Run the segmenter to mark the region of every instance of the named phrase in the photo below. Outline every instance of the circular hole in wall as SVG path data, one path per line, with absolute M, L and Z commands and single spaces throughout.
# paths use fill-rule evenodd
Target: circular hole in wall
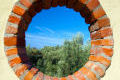
M 30 61 L 34 67 L 37 67 L 41 71 L 47 75 L 59 77 L 67 76 L 74 73 L 75 72 L 81 68 L 88 60 L 88 58 L 90 54 L 90 46 L 91 48 L 90 41 L 90 34 L 88 28 L 89 24 L 87 24 L 85 23 L 85 19 L 81 16 L 79 12 L 76 12 L 72 9 L 71 9 L 64 7 L 55 7 L 57 8 L 52 8 L 47 10 L 43 10 L 35 16 L 32 18 L 32 22 L 30 23 L 28 28 L 26 32 L 26 48 L 27 54 L 30 59 Z
M 110 21 L 101 5 L 100 4 L 98 0 L 66 0 L 68 1 L 64 0 L 32 0 L 32 3 L 31 0 L 21 0 L 17 2 L 16 2 L 10 15 L 7 23 L 4 38 L 4 47 L 6 55 L 8 58 L 8 62 L 11 67 L 14 71 L 16 75 L 17 76 L 21 79 L 19 80 L 30 80 L 34 79 L 39 80 L 37 79 L 43 80 L 41 79 L 48 80 L 65 80 L 70 79 L 74 80 L 78 79 L 79 80 L 83 79 L 86 80 L 86 79 L 95 80 L 99 79 L 104 76 L 106 69 L 110 66 L 111 60 L 111 58 L 113 54 L 113 43 L 112 30 L 110 25 Z M 26 31 L 31 20 L 34 15 L 36 15 L 36 13 L 40 12 L 41 9 L 48 9 L 51 7 L 55 7 L 58 5 L 62 6 L 65 5 L 69 8 L 73 8 L 76 11 L 80 12 L 83 17 L 85 18 L 85 22 L 90 24 L 89 28 L 91 39 L 91 46 L 89 60 L 84 66 L 77 71 L 71 75 L 67 75 L 69 76 L 59 78 L 55 77 L 48 76 L 40 72 L 42 71 L 36 68 L 32 67 L 26 54 L 26 50 L 25 45 L 26 41 L 25 40 L 25 31 Z

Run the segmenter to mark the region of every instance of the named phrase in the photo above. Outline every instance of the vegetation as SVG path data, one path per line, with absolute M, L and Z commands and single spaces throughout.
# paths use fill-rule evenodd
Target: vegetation
M 77 34 L 71 41 L 65 40 L 63 45 L 62 46 L 58 46 L 58 45 L 53 47 L 49 46 L 45 46 L 44 48 L 38 49 L 34 48 L 30 48 L 30 45 L 26 47 L 27 52 L 31 62 L 32 62 L 33 66 L 36 67 L 41 71 L 46 74 L 52 76 L 61 77 L 66 76 L 73 73 L 83 66 L 86 62 L 87 60 L 88 62 L 88 58 L 90 54 L 89 55 L 90 51 L 90 45 L 89 40 L 86 45 L 83 45 L 83 36 L 81 34 Z

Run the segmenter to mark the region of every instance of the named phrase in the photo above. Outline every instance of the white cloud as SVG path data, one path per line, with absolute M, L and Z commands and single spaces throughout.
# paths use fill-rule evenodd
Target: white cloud
M 46 31 L 53 34 L 56 32 L 51 29 L 46 27 L 42 27 L 36 26 L 35 28 L 39 30 L 39 31 L 46 32 Z
M 47 31 L 53 34 L 55 33 L 52 29 L 48 28 L 45 28 Z
M 34 27 L 40 31 L 44 32 L 45 31 L 42 27 L 36 26 L 37 27 Z
M 31 43 L 37 43 L 44 44 L 42 43 L 46 44 L 44 43 L 48 44 L 52 44 L 61 45 L 64 41 L 64 39 L 57 38 L 51 37 L 41 36 L 29 34 L 26 34 L 26 41 L 29 41 Z

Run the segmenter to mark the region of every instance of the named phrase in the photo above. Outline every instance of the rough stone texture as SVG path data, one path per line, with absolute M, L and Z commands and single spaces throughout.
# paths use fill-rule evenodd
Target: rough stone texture
M 87 77 L 96 80 L 96 73 L 95 73 L 86 68 L 83 67 L 82 69 L 81 72 L 83 72 L 83 74 L 85 74 Z M 93 57 L 93 56 L 90 59 L 92 60 L 97 60 L 100 61 L 101 63 L 104 63 L 107 66 L 109 65 L 109 61 L 102 57 Z M 104 11 L 102 9 L 98 9 L 98 10 L 96 9 L 97 11 L 94 12 L 93 14 L 94 14 L 95 18 L 98 18 L 104 15 Z M 112 76 L 110 76 L 111 78 L 109 78 L 106 76 L 107 78 L 105 78 L 105 80 L 114 80 L 114 79 L 116 80 L 120 78 L 116 78 L 116 77 L 112 78 L 114 74 Z M 113 44 L 109 44 L 109 41 L 107 40 L 107 43 L 106 40 L 104 40 L 106 42 L 105 45 L 109 46 L 108 45 L 113 45 Z M 101 13 L 100 15 L 96 15 L 96 13 L 98 13 L 98 12 Z M 14 80 L 14 79 L 17 80 L 17 78 L 14 78 L 10 80 Z M 61 78 L 62 80 L 65 80 L 66 78 Z M 97 58 L 101 58 L 102 60 L 101 62 L 100 59 Z M 2 80 L 7 80 L 7 79 L 4 79 L 5 77 Z M 2 38 L 0 37 L 0 39 L 3 39 L 3 37 Z M 18 60 L 18 62 L 21 60 L 17 59 Z M 87 73 L 86 72 L 89 72 L 90 74 Z M 16 62 L 14 62 L 14 60 L 13 61 L 15 64 Z M 81 0 L 81 1 L 84 1 L 84 0 Z M 3 32 L 2 32 L 2 35 L 3 35 Z M 105 63 L 108 62 L 108 64 Z M 114 70 L 117 69 L 115 68 Z M 108 2 L 110 2 L 109 0 Z M 117 29 L 119 31 L 118 28 Z M 116 37 L 118 37 L 117 35 Z M 117 72 L 119 71 L 117 70 Z M 109 75 L 111 75 L 111 73 Z M 2 74 L 0 76 L 3 75 Z M 2 46 L 3 46 L 3 43 Z M 6 19 L 7 20 L 7 18 Z M 101 41 L 100 42 L 101 43 Z M 102 42 L 103 43 L 103 41 Z M 98 44 L 97 45 L 98 46 Z M 113 72 L 115 72 L 113 71 Z M 102 2 L 102 1 L 101 2 Z M 104 2 L 104 1 L 103 1 Z M 111 1 L 112 2 L 112 1 Z M 10 10 L 11 11 L 11 10 Z M 118 12 L 118 11 L 117 11 Z M 23 13 L 22 13 L 23 14 Z M 21 15 L 21 14 L 20 14 Z M 5 15 L 6 16 L 6 15 Z M 111 17 L 110 17 L 111 18 Z M 116 18 L 115 18 L 116 19 Z M 114 22 L 114 21 L 113 21 Z M 114 24 L 115 25 L 115 24 Z M 3 27 L 4 28 L 4 27 Z M 114 31 L 113 31 L 114 32 Z M 3 53 L 4 53 L 4 52 Z M 5 56 L 4 56 L 5 57 Z M 118 60 L 119 61 L 119 60 Z M 2 63 L 1 63 L 2 64 Z M 114 64 L 114 63 L 113 63 Z M 13 64 L 12 64 L 13 65 Z M 119 64 L 118 64 L 119 65 Z M 118 66 L 119 67 L 119 66 Z M 119 69 L 119 68 L 118 68 Z M 2 70 L 1 71 L 2 71 Z M 14 73 L 13 73 L 14 74 Z M 115 75 L 116 76 L 116 75 Z M 10 76 L 11 77 L 11 76 Z M 118 76 L 119 77 L 119 76 Z M 10 78 L 9 78 L 10 79 Z M 103 78 L 104 79 L 104 78 Z M 116 78 L 116 79 L 115 78 Z

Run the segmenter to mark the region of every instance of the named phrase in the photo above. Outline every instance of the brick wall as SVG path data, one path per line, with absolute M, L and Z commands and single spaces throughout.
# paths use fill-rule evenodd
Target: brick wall
M 6 55 L 8 58 L 9 65 L 12 67 L 16 75 L 22 80 L 97 80 L 104 76 L 106 70 L 107 70 L 111 63 L 111 58 L 113 54 L 113 35 L 109 19 L 106 14 L 99 2 L 98 0 L 18 0 L 20 1 L 16 2 L 10 15 L 8 19 L 4 36 L 4 43 Z M 51 7 L 55 7 L 59 5 L 60 6 L 64 6 L 64 5 L 68 8 L 72 8 L 76 11 L 81 13 L 80 14 L 85 18 L 86 23 L 90 24 L 89 29 L 91 37 L 91 47 L 89 61 L 80 69 L 72 75 L 70 75 L 66 77 L 59 78 L 48 76 L 44 74 L 37 69 L 32 67 L 26 54 L 25 45 L 25 31 L 27 30 L 28 26 L 31 21 L 33 16 L 34 16 L 43 9 L 48 9 Z

